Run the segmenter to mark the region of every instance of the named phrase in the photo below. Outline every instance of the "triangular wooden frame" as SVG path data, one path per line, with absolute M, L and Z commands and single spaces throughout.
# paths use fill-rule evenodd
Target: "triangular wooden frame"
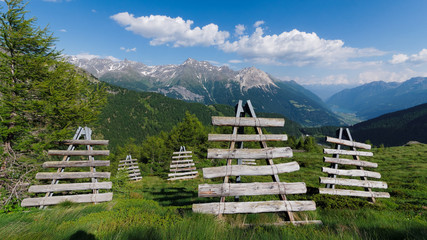
M 244 107 L 240 99 L 236 107 L 236 113 L 235 117 L 212 117 L 212 124 L 216 126 L 233 126 L 233 134 L 209 134 L 208 141 L 227 141 L 231 143 L 229 149 L 208 149 L 208 158 L 217 159 L 227 159 L 227 165 L 222 167 L 203 168 L 203 174 L 204 178 L 224 177 L 224 184 L 200 184 L 198 193 L 199 197 L 220 197 L 220 203 L 211 203 L 193 204 L 193 212 L 215 214 L 219 216 L 223 214 L 250 213 L 277 212 L 286 212 L 290 223 L 294 224 L 317 223 L 322 223 L 319 221 L 296 221 L 293 212 L 300 211 L 312 211 L 316 209 L 315 201 L 288 201 L 285 194 L 295 194 L 306 193 L 307 190 L 304 182 L 291 183 L 280 182 L 278 174 L 300 170 L 297 162 L 292 162 L 280 164 L 274 164 L 273 158 L 292 157 L 292 149 L 288 147 L 272 148 L 267 146 L 267 141 L 286 141 L 288 136 L 281 134 L 263 134 L 261 127 L 282 127 L 284 124 L 284 119 L 272 118 L 257 118 L 251 103 L 249 99 Z M 247 195 L 275 195 L 279 195 L 280 201 L 236 202 L 225 202 L 225 196 L 234 196 L 238 200 L 238 196 Z M 274 182 L 262 182 L 240 183 L 239 175 L 270 175 Z M 268 165 L 254 166 L 242 165 L 242 159 L 265 159 Z M 243 142 L 259 142 L 262 149 L 243 149 Z M 257 134 L 244 134 L 244 127 L 254 127 Z M 229 176 L 237 176 L 236 183 L 229 183 Z M 238 165 L 232 165 L 232 159 L 238 159 Z M 249 117 L 244 117 L 247 113 Z
M 193 163 L 192 155 L 192 151 L 187 151 L 185 147 L 186 146 L 181 146 L 179 152 L 173 152 L 173 154 L 170 166 L 170 171 L 171 173 L 167 176 L 171 178 L 166 179 L 171 181 L 175 180 L 179 180 L 192 179 L 197 177 L 198 176 L 198 172 L 194 162 Z
M 132 157 L 129 153 L 129 155 L 127 155 L 125 160 L 120 160 L 119 162 L 118 169 L 121 170 L 126 170 L 129 178 L 131 180 L 136 180 L 134 181 L 141 180 L 142 178 L 139 167 L 137 161 L 137 159 L 132 159 Z
M 96 203 L 100 202 L 111 201 L 113 196 L 113 192 L 103 193 L 99 193 L 99 189 L 112 189 L 112 182 L 98 182 L 98 178 L 110 178 L 110 172 L 97 172 L 95 167 L 104 166 L 109 166 L 110 160 L 95 160 L 93 156 L 109 156 L 109 150 L 93 150 L 92 145 L 108 145 L 108 140 L 91 140 L 92 130 L 87 127 L 78 127 L 78 128 L 72 140 L 66 140 L 61 142 L 62 144 L 69 145 L 67 150 L 49 150 L 47 154 L 52 155 L 64 156 L 62 161 L 48 161 L 43 163 L 43 168 L 57 168 L 57 172 L 40 172 L 36 174 L 36 179 L 41 179 L 52 180 L 50 185 L 34 185 L 29 187 L 29 192 L 34 193 L 45 193 L 45 197 L 26 198 L 21 202 L 21 206 L 26 207 L 40 206 L 40 208 L 44 208 L 49 205 L 55 205 L 65 201 L 69 201 L 79 203 L 91 202 Z M 91 178 L 91 182 L 83 183 L 70 183 L 58 184 L 60 180 L 71 179 L 86 179 Z M 65 169 L 72 167 L 90 167 L 90 172 L 65 172 Z M 91 190 L 92 194 L 73 194 L 53 196 L 54 192 L 75 192 L 85 190 Z M 84 156 L 88 158 L 88 161 L 75 160 L 70 160 L 70 156 Z M 87 150 L 76 150 L 76 146 L 85 146 Z
M 373 156 L 373 152 L 362 151 L 358 151 L 357 148 L 368 149 L 366 150 L 372 149 L 370 145 L 354 141 L 348 128 L 339 128 L 337 131 L 337 138 L 326 137 L 327 142 L 335 144 L 335 149 L 324 149 L 324 154 L 333 154 L 332 158 L 328 157 L 324 157 L 324 162 L 331 163 L 329 168 L 325 167 L 321 168 L 323 172 L 328 173 L 328 177 L 320 177 L 319 182 L 327 185 L 325 188 L 319 188 L 319 193 L 324 194 L 346 196 L 366 197 L 370 199 L 371 202 L 375 203 L 375 198 L 390 198 L 390 194 L 387 192 L 376 192 L 372 191 L 372 188 L 378 188 L 385 189 L 388 187 L 386 182 L 368 180 L 368 177 L 381 178 L 380 173 L 371 171 L 364 170 L 364 167 L 376 168 L 379 164 L 360 160 L 360 156 Z M 365 191 L 346 189 L 336 189 L 335 185 L 351 187 L 363 187 Z M 339 164 L 343 165 L 354 166 L 358 169 L 355 170 L 349 170 L 339 169 Z M 360 177 L 361 180 L 345 178 L 337 178 L 337 175 L 344 176 Z M 353 159 L 342 158 L 340 155 L 348 156 L 352 156 Z M 341 149 L 346 146 L 348 150 Z

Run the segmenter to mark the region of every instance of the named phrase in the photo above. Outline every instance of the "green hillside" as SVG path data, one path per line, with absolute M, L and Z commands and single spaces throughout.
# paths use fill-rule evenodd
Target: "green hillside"
M 186 111 L 196 115 L 199 120 L 206 126 L 211 126 L 211 116 L 234 116 L 234 107 L 218 104 L 206 106 L 200 103 L 192 103 L 174 99 L 156 93 L 146 92 L 138 92 L 114 86 L 109 86 L 109 95 L 107 103 L 99 117 L 98 126 L 99 130 L 104 136 L 104 138 L 110 140 L 110 147 L 115 148 L 116 146 L 125 144 L 131 138 L 140 143 L 149 136 L 157 135 L 162 131 L 169 131 L 179 122 L 184 118 Z M 280 128 L 274 129 L 275 132 L 286 133 L 290 135 L 298 136 L 302 133 L 299 131 L 300 125 L 286 118 L 286 123 L 284 128 Z M 258 113 L 258 117 L 271 117 L 284 118 L 282 115 L 273 113 Z
M 386 146 L 397 146 L 402 145 L 410 141 L 418 141 L 423 143 L 427 143 L 427 103 L 410 108 L 387 114 L 381 116 L 355 125 L 350 128 L 355 139 L 362 141 L 370 140 L 375 145 L 383 144 Z

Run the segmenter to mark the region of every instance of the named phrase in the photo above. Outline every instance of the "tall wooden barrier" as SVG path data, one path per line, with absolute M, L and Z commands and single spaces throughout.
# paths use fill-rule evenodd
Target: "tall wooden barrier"
M 118 166 L 120 171 L 122 169 L 127 171 L 129 179 L 132 180 L 138 180 L 142 179 L 142 178 L 139 167 L 138 166 L 137 159 L 132 159 L 132 157 L 131 155 L 127 155 L 125 160 L 120 160 L 119 164 Z
M 372 202 L 375 202 L 375 198 L 388 198 L 391 196 L 386 192 L 376 192 L 372 191 L 372 188 L 387 189 L 387 183 L 379 181 L 372 181 L 367 178 L 381 178 L 380 173 L 371 171 L 364 170 L 365 167 L 370 168 L 375 168 L 379 165 L 376 163 L 360 160 L 360 156 L 368 157 L 373 156 L 373 152 L 361 151 L 357 151 L 357 148 L 366 149 L 371 149 L 370 145 L 357 142 L 354 141 L 348 128 L 345 129 L 341 128 L 337 132 L 337 138 L 330 137 L 326 137 L 326 141 L 336 145 L 335 149 L 324 149 L 324 154 L 332 154 L 332 157 L 324 157 L 324 162 L 331 163 L 330 167 L 323 167 L 321 171 L 328 173 L 328 177 L 320 177 L 320 183 L 326 184 L 326 188 L 320 188 L 319 190 L 320 194 L 325 194 L 347 196 L 365 197 L 370 198 Z M 357 168 L 349 171 L 348 167 L 345 169 L 339 169 L 339 164 L 346 166 L 352 166 Z M 354 177 L 360 177 L 360 180 L 348 178 L 337 178 L 337 176 Z M 364 191 L 351 189 L 348 188 L 360 187 L 365 189 Z M 345 186 L 346 189 L 335 189 L 336 185 L 341 186 Z M 340 156 L 350 156 L 353 158 L 350 159 Z
M 212 124 L 216 126 L 233 126 L 233 134 L 209 134 L 208 141 L 226 141 L 230 142 L 230 149 L 208 149 L 208 153 L 207 157 L 213 159 L 227 159 L 227 165 L 220 167 L 203 168 L 203 177 L 208 179 L 213 178 L 224 177 L 224 184 L 205 184 L 199 185 L 198 192 L 198 197 L 220 197 L 220 202 L 212 203 L 193 204 L 193 212 L 221 215 L 226 214 L 249 213 L 280 212 L 287 212 L 290 222 L 294 224 L 303 223 L 312 223 L 320 221 L 296 221 L 292 212 L 303 211 L 312 211 L 316 209 L 315 201 L 288 201 L 285 194 L 305 194 L 307 190 L 304 182 L 285 183 L 280 181 L 278 174 L 291 172 L 300 170 L 297 162 L 291 162 L 278 164 L 274 164 L 273 158 L 289 158 L 293 156 L 292 149 L 288 147 L 267 147 L 267 141 L 287 141 L 287 135 L 277 134 L 263 134 L 261 127 L 284 127 L 284 119 L 274 118 L 257 118 L 250 101 L 243 106 L 241 100 L 236 107 L 236 117 L 212 117 Z M 232 196 L 252 196 L 255 195 L 278 195 L 281 200 L 265 201 L 241 202 L 225 202 L 225 197 Z M 273 178 L 273 182 L 262 182 L 240 183 L 239 176 L 266 176 L 269 175 Z M 232 165 L 232 159 L 254 159 L 258 160 L 265 159 L 268 165 L 262 165 L 252 166 L 239 164 L 237 165 Z M 242 143 L 244 142 L 260 142 L 261 149 L 244 149 Z M 257 134 L 244 134 L 244 127 L 254 127 Z M 236 183 L 229 183 L 229 177 L 237 177 Z M 245 117 L 246 112 L 250 117 Z
M 179 180 L 196 178 L 198 175 L 198 171 L 196 171 L 196 168 L 192 158 L 192 151 L 186 151 L 185 146 L 181 146 L 179 152 L 173 152 L 172 161 L 171 160 L 170 170 L 171 174 L 168 174 L 168 180 Z
M 111 201 L 113 196 L 113 192 L 103 193 L 99 193 L 99 189 L 112 189 L 112 182 L 99 182 L 98 178 L 110 178 L 110 172 L 97 172 L 95 167 L 105 166 L 109 166 L 110 161 L 95 160 L 93 156 L 109 156 L 109 150 L 93 150 L 92 145 L 108 145 L 108 140 L 92 140 L 91 137 L 92 132 L 90 128 L 86 127 L 79 127 L 76 132 L 72 140 L 61 141 L 62 144 L 69 145 L 67 150 L 49 150 L 47 154 L 52 155 L 64 156 L 62 161 L 48 161 L 43 163 L 43 168 L 57 168 L 57 172 L 40 172 L 36 174 L 36 179 L 43 180 L 50 180 L 52 184 L 46 185 L 34 185 L 29 187 L 29 192 L 34 193 L 45 193 L 44 197 L 25 198 L 20 205 L 24 207 L 40 206 L 40 208 L 50 205 L 55 205 L 65 201 L 69 201 L 79 203 L 91 202 L 96 203 L 100 202 Z M 59 180 L 68 180 L 72 181 L 78 179 L 91 179 L 91 182 L 67 183 L 59 184 Z M 89 168 L 89 171 L 65 172 L 66 168 Z M 76 150 L 80 146 L 84 146 L 84 150 Z M 84 192 L 80 194 L 72 194 L 80 191 Z M 81 160 L 82 156 L 88 160 Z M 53 196 L 54 192 L 59 195 Z

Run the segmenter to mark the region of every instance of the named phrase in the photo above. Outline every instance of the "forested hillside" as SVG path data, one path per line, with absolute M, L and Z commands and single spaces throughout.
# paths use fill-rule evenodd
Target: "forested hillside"
M 123 145 L 129 140 L 133 138 L 135 142 L 140 143 L 149 136 L 157 135 L 162 131 L 170 131 L 178 122 L 182 121 L 187 111 L 195 116 L 206 126 L 211 126 L 211 116 L 234 116 L 234 107 L 216 104 L 207 106 L 200 103 L 191 103 L 166 97 L 160 94 L 148 92 L 138 92 L 114 86 L 108 86 L 109 94 L 108 101 L 101 114 L 98 123 L 99 130 L 103 134 L 105 138 L 110 140 L 110 147 L 114 148 L 119 145 Z M 301 136 L 300 125 L 286 118 L 285 127 L 274 129 L 275 132 L 285 132 L 290 135 Z M 283 115 L 271 113 L 258 113 L 260 117 L 264 116 L 273 117 L 284 118 Z

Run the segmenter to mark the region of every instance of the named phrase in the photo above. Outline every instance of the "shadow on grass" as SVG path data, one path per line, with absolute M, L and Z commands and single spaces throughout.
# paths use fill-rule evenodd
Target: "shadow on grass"
M 211 202 L 212 200 L 204 198 L 198 198 L 197 192 L 189 191 L 182 187 L 166 187 L 159 189 L 148 189 L 145 191 L 153 196 L 153 200 L 157 201 L 161 206 L 188 206 L 194 203 L 205 202 Z
M 383 227 L 361 227 L 360 230 L 362 236 L 366 239 L 385 239 L 390 240 L 413 239 L 426 239 L 427 237 L 427 228 L 420 226 L 418 227 L 413 227 L 402 229 L 395 229 Z
M 70 236 L 69 240 L 96 240 L 95 235 L 88 233 L 82 230 L 78 230 L 78 231 L 74 233 L 74 234 Z

